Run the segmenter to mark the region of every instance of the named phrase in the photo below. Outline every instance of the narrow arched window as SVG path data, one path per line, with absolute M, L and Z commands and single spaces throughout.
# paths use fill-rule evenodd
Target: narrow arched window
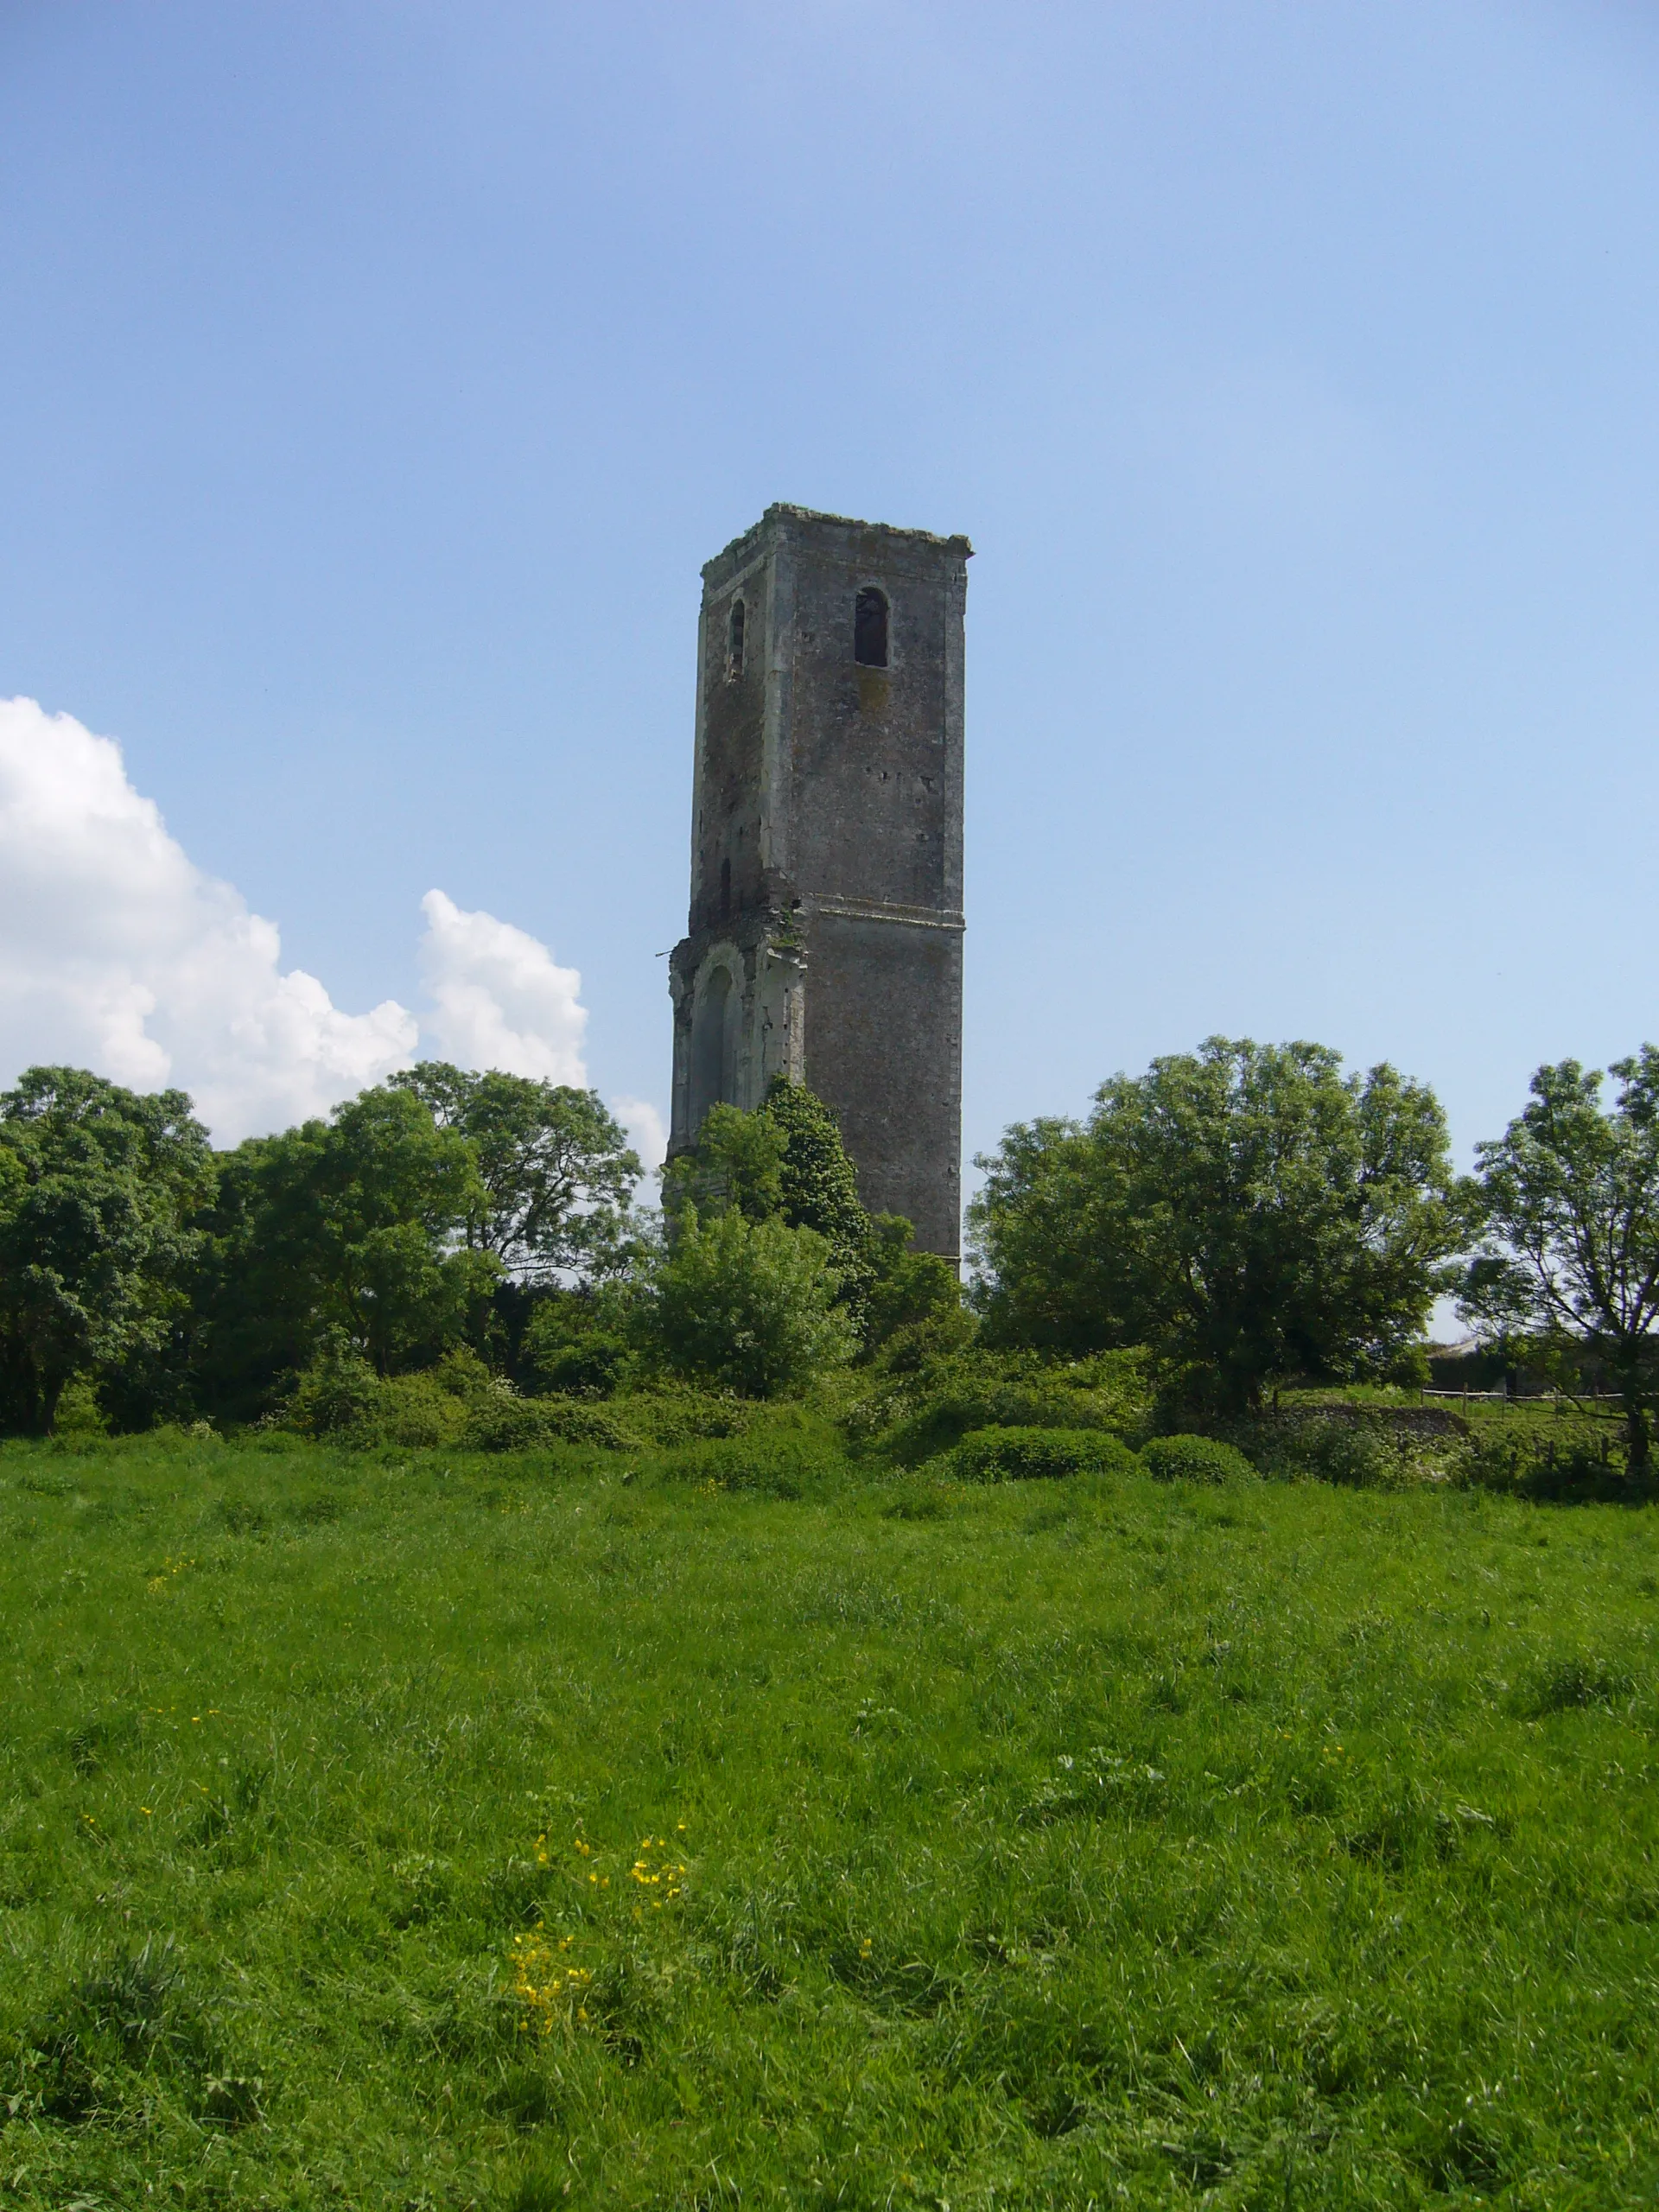
M 728 681 L 734 681 L 742 676 L 744 665 L 746 617 L 745 602 L 741 596 L 732 602 L 728 620 L 728 656 L 727 673 Z
M 888 604 L 886 595 L 879 589 L 868 586 L 858 591 L 855 606 L 855 660 L 859 665 L 887 669 L 889 658 Z

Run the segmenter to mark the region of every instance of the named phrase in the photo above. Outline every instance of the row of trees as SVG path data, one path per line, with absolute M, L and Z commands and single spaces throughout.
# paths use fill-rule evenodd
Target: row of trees
M 0 1427 L 48 1433 L 71 1381 L 92 1381 L 105 1414 L 123 1427 L 203 1416 L 239 1423 L 270 1414 L 321 1357 L 348 1353 L 386 1376 L 426 1367 L 463 1344 L 521 1384 L 603 1389 L 628 1363 L 664 1365 L 754 1393 L 789 1388 L 938 1306 L 958 1306 L 955 1275 L 940 1262 L 909 1251 L 909 1224 L 864 1214 L 833 1117 L 809 1094 L 779 1084 L 758 1115 L 716 1109 L 701 1144 L 665 1179 L 664 1215 L 640 1217 L 632 1202 L 642 1169 L 622 1129 L 593 1092 L 429 1062 L 301 1127 L 216 1154 L 181 1092 L 142 1096 L 74 1068 L 35 1068 L 0 1099 Z
M 386 1375 L 422 1368 L 463 1344 L 523 1387 L 604 1392 L 628 1372 L 666 1368 L 755 1394 L 789 1389 L 852 1357 L 958 1351 L 976 1328 L 986 1344 L 1069 1356 L 1145 1344 L 1191 1413 L 1236 1417 L 1291 1377 L 1399 1379 L 1421 1372 L 1422 1330 L 1435 1295 L 1453 1289 L 1481 1331 L 1566 1372 L 1587 1346 L 1624 1393 L 1630 1465 L 1649 1463 L 1653 1325 L 1659 1313 L 1659 1052 L 1614 1064 L 1611 1108 L 1599 1074 L 1569 1061 L 1538 1071 L 1527 1109 L 1459 1179 L 1434 1094 L 1383 1065 L 1351 1076 L 1325 1048 L 1216 1040 L 1103 1085 L 1087 1122 L 1043 1120 L 1008 1130 L 969 1214 L 976 1268 L 965 1313 L 953 1270 L 911 1248 L 909 1224 L 865 1212 L 832 1114 L 807 1091 L 779 1083 L 755 1114 L 713 1109 L 695 1149 L 665 1172 L 660 1214 L 633 1207 L 640 1163 L 594 1093 L 429 1062 L 302 1127 L 216 1154 L 181 1092 L 141 1096 L 77 1069 L 34 1069 L 0 1099 L 0 1426 L 45 1433 L 69 1382 L 86 1377 L 120 1426 L 200 1416 L 245 1421 L 271 1412 L 320 1357 L 346 1351 Z
M 1311 1044 L 1269 1046 L 1220 1039 L 1103 1085 L 1088 1122 L 1039 1121 L 1008 1131 L 972 1210 L 985 1329 L 991 1340 L 1075 1353 L 1134 1344 L 1154 1345 L 1192 1407 L 1228 1415 L 1253 1411 L 1276 1384 L 1292 1378 L 1427 1379 L 1420 1340 L 1433 1298 L 1448 1291 L 1478 1332 L 1571 1386 L 1589 1352 L 1622 1393 L 1630 1469 L 1648 1468 L 1659 1300 L 1659 1052 L 1650 1046 L 1611 1066 L 1615 1099 L 1604 1103 L 1604 1075 L 1571 1060 L 1538 1069 L 1527 1107 L 1499 1139 L 1479 1145 L 1473 1177 L 1452 1175 L 1444 1115 L 1433 1093 L 1384 1065 L 1344 1077 L 1337 1054 Z

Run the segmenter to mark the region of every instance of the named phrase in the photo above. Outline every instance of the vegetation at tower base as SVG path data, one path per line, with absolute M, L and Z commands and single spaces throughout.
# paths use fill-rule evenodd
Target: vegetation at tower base
M 1611 1114 L 1573 1064 L 1540 1073 L 1529 1113 L 1484 1156 L 1483 1186 L 1451 1183 L 1433 1097 L 1384 1069 L 1346 1078 L 1330 1052 L 1219 1043 L 1104 1086 L 1091 1121 L 1011 1129 L 976 1215 L 983 1271 L 969 1308 L 950 1266 L 911 1247 L 906 1223 L 863 1213 L 831 1114 L 811 1096 L 780 1084 L 752 1115 L 721 1106 L 664 1177 L 663 1213 L 634 1211 L 626 1138 L 597 1098 L 524 1079 L 429 1066 L 297 1128 L 215 1155 L 177 1094 L 143 1100 L 77 1071 L 33 1070 L 0 1109 L 0 1421 L 8 1431 L 139 1431 L 160 1423 L 276 1424 L 364 1449 L 721 1448 L 753 1429 L 756 1403 L 798 1398 L 862 1465 L 968 1472 L 963 1440 L 989 1430 L 1113 1435 L 1135 1452 L 1157 1434 L 1202 1432 L 1238 1448 L 1263 1473 L 1365 1488 L 1466 1479 L 1537 1497 L 1645 1497 L 1653 1479 L 1641 1449 L 1656 1368 L 1647 1261 L 1654 1053 L 1615 1070 L 1624 1089 Z M 1407 1341 L 1454 1237 L 1486 1239 L 1459 1274 L 1500 1373 L 1554 1379 L 1582 1398 L 1498 1427 L 1416 1404 L 1421 1350 Z M 1595 1245 L 1575 1220 L 1614 1224 L 1627 1306 L 1596 1306 Z M 973 1451 L 1031 1471 L 1073 1447 L 992 1440 Z M 1534 1249 L 1553 1268 L 1547 1294 L 1525 1272 Z M 1598 1401 L 1625 1388 L 1623 1430 Z
M 1088 1124 L 1048 1120 L 1011 1128 L 997 1154 L 980 1161 L 988 1179 L 969 1214 L 982 1274 L 979 1298 L 988 1341 L 1075 1353 L 1136 1344 L 1153 1348 L 1179 1398 L 1217 1418 L 1255 1412 L 1273 1387 L 1294 1377 L 1383 1376 L 1421 1334 L 1435 1292 L 1450 1282 L 1445 1264 L 1465 1240 L 1467 1205 L 1451 1175 L 1444 1116 L 1433 1092 L 1382 1065 L 1344 1078 L 1338 1055 L 1319 1046 L 1211 1039 L 1198 1053 L 1160 1058 L 1142 1077 L 1116 1077 L 1102 1086 Z
M 797 1390 L 851 1357 L 856 1344 L 851 1322 L 836 1300 L 840 1285 L 828 1241 L 810 1230 L 791 1228 L 777 1219 L 753 1221 L 734 1206 L 702 1223 L 694 1205 L 687 1205 L 652 1267 L 636 1311 L 641 1344 L 667 1369 L 758 1397 Z
M 671 1163 L 664 1176 L 664 1206 L 671 1225 L 691 1205 L 703 1218 L 734 1211 L 752 1223 L 771 1222 L 819 1237 L 836 1281 L 836 1295 L 867 1352 L 905 1333 L 917 1351 L 959 1346 L 970 1333 L 956 1270 L 935 1255 L 912 1250 L 911 1224 L 898 1216 L 868 1214 L 858 1201 L 856 1177 L 831 1109 L 809 1090 L 778 1077 L 755 1113 L 718 1103 L 705 1116 L 696 1147 Z
M 1611 1065 L 1618 1091 L 1611 1112 L 1601 1106 L 1602 1074 L 1571 1060 L 1540 1067 L 1532 1078 L 1530 1103 L 1499 1140 L 1479 1146 L 1478 1181 L 1488 1235 L 1470 1265 L 1462 1298 L 1465 1314 L 1499 1342 L 1521 1340 L 1533 1365 L 1551 1364 L 1569 1380 L 1580 1347 L 1602 1363 L 1624 1401 L 1627 1464 L 1633 1478 L 1646 1478 L 1651 1461 L 1649 1411 L 1655 1389 L 1653 1329 L 1659 1314 L 1659 1051 L 1645 1045 L 1637 1055 Z

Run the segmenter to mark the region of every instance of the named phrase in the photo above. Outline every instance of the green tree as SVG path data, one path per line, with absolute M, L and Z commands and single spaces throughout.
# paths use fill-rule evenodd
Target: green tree
M 1102 1087 L 1087 1125 L 1051 1120 L 1012 1128 L 995 1157 L 969 1218 L 982 1276 L 978 1295 L 990 1340 L 1079 1352 L 1145 1343 L 1226 1413 L 1255 1408 L 1268 1387 L 1292 1376 L 1345 1376 L 1382 1370 L 1420 1332 L 1465 1221 L 1449 1167 L 1444 1116 L 1432 1092 L 1380 1065 L 1363 1077 L 1342 1076 L 1339 1055 L 1312 1044 L 1271 1046 L 1212 1038 L 1196 1053 L 1159 1058 L 1143 1077 L 1116 1076 Z
M 224 1160 L 213 1253 L 197 1290 L 206 1317 L 205 1382 L 220 1403 L 250 1413 L 286 1373 L 308 1368 L 331 1334 L 385 1375 L 428 1362 L 457 1341 L 502 1272 L 498 1255 L 465 1243 L 465 1225 L 486 1207 L 471 1145 L 457 1130 L 437 1128 L 423 1103 L 405 1090 L 376 1087 L 336 1109 L 330 1122 L 313 1121 L 276 1136 L 249 1141 Z
M 839 1286 L 824 1239 L 810 1230 L 792 1230 L 779 1220 L 752 1221 L 734 1207 L 704 1223 L 688 1204 L 647 1275 L 638 1323 L 649 1351 L 668 1369 L 757 1396 L 776 1395 L 802 1388 L 819 1374 L 849 1359 L 856 1344 L 852 1325 L 836 1300 Z
M 1637 1056 L 1611 1065 L 1618 1089 L 1611 1112 L 1602 1103 L 1603 1073 L 1570 1060 L 1539 1067 L 1530 1081 L 1531 1101 L 1500 1139 L 1478 1145 L 1476 1179 L 1488 1232 L 1471 1263 L 1460 1304 L 1466 1319 L 1484 1332 L 1500 1338 L 1530 1337 L 1529 1358 L 1578 1344 L 1605 1362 L 1623 1397 L 1630 1471 L 1645 1475 L 1651 1459 L 1650 1414 L 1655 1322 L 1659 1317 L 1659 1049 L 1644 1044 Z
M 644 1171 L 622 1128 L 595 1092 L 493 1071 L 472 1073 L 442 1062 L 425 1062 L 391 1078 L 391 1085 L 422 1100 L 439 1128 L 458 1132 L 473 1146 L 480 1192 L 463 1223 L 465 1241 L 474 1250 L 494 1255 L 506 1272 L 522 1281 L 545 1282 L 575 1271 L 600 1275 L 616 1272 L 626 1261 L 632 1197 Z
M 72 1377 L 160 1350 L 186 1313 L 184 1278 L 200 1240 L 194 1223 L 213 1188 L 213 1162 L 207 1135 L 181 1091 L 141 1096 L 81 1070 L 38 1066 L 0 1097 L 0 1419 L 25 1433 L 50 1433 L 63 1389 Z
M 774 1077 L 760 1108 L 751 1114 L 721 1103 L 709 1109 L 695 1147 L 670 1164 L 664 1175 L 664 1205 L 671 1222 L 690 1205 L 703 1221 L 732 1209 L 751 1222 L 779 1221 L 788 1228 L 810 1230 L 823 1239 L 840 1287 L 839 1294 L 867 1348 L 874 1348 L 901 1329 L 927 1324 L 944 1339 L 963 1328 L 959 1280 L 950 1262 L 911 1249 L 913 1231 L 902 1216 L 870 1216 L 859 1200 L 856 1175 L 832 1109 L 811 1091 L 781 1077 Z
M 870 1217 L 870 1274 L 862 1309 L 862 1332 L 867 1349 L 904 1363 L 964 1351 L 975 1335 L 975 1320 L 964 1306 L 957 1267 L 938 1255 L 913 1249 L 912 1224 L 901 1216 L 880 1215 Z
M 843 1300 L 856 1309 L 861 1303 L 873 1273 L 874 1238 L 871 1217 L 860 1202 L 855 1170 L 844 1147 L 839 1124 L 831 1109 L 809 1090 L 778 1076 L 770 1084 L 758 1116 L 782 1133 L 785 1141 L 779 1174 L 780 1217 L 791 1227 L 811 1230 L 824 1239 L 842 1281 Z
M 784 1198 L 783 1163 L 788 1132 L 774 1120 L 760 1113 L 747 1113 L 728 1104 L 715 1103 L 705 1116 L 696 1146 L 667 1164 L 663 1175 L 663 1207 L 672 1222 L 690 1205 L 705 1220 L 733 1209 L 753 1223 L 781 1217 Z

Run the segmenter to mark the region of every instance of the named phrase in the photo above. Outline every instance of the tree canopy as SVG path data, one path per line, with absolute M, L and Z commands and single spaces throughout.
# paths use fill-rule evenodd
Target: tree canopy
M 206 1131 L 191 1116 L 189 1099 L 176 1090 L 143 1096 L 79 1069 L 37 1066 L 0 1097 L 0 1419 L 28 1433 L 50 1431 L 65 1385 L 78 1374 L 124 1362 L 162 1345 L 186 1304 L 184 1278 L 200 1243 L 196 1220 L 213 1189 L 213 1163 Z
M 497 1254 L 465 1243 L 465 1224 L 486 1212 L 487 1202 L 471 1145 L 456 1129 L 439 1127 L 413 1092 L 384 1086 L 366 1091 L 321 1120 L 242 1145 L 225 1159 L 207 1265 L 205 1366 L 209 1389 L 234 1404 L 308 1363 L 331 1333 L 339 1336 L 383 1374 L 433 1357 L 462 1336 L 471 1308 L 487 1297 L 502 1268 Z
M 1499 1337 L 1528 1336 L 1533 1357 L 1564 1339 L 1583 1344 L 1606 1363 L 1624 1398 L 1629 1466 L 1635 1474 L 1649 1464 L 1654 1329 L 1659 1316 L 1659 1050 L 1645 1044 L 1637 1055 L 1611 1065 L 1618 1090 L 1611 1111 L 1602 1103 L 1603 1073 L 1570 1059 L 1539 1067 L 1531 1079 L 1529 1103 L 1501 1138 L 1478 1146 L 1477 1179 L 1486 1231 L 1464 1284 L 1462 1311 L 1478 1328 Z
M 431 1060 L 391 1077 L 391 1086 L 417 1096 L 440 1129 L 457 1132 L 471 1144 L 479 1188 L 463 1224 L 468 1247 L 495 1256 L 506 1272 L 524 1281 L 548 1281 L 570 1271 L 614 1272 L 626 1260 L 631 1200 L 644 1171 L 624 1131 L 595 1092 L 493 1071 L 476 1073 Z
M 997 1154 L 979 1162 L 988 1179 L 969 1214 L 981 1277 L 977 1295 L 990 1341 L 1078 1353 L 1144 1343 L 1225 1411 L 1253 1408 L 1270 1386 L 1292 1376 L 1344 1376 L 1382 1371 L 1421 1331 L 1463 1224 L 1449 1165 L 1444 1116 L 1432 1092 L 1382 1065 L 1344 1077 L 1338 1054 L 1309 1043 L 1270 1046 L 1215 1038 L 1196 1052 L 1158 1058 L 1143 1077 L 1116 1076 L 1101 1087 L 1087 1124 L 1050 1119 L 1011 1128 Z

